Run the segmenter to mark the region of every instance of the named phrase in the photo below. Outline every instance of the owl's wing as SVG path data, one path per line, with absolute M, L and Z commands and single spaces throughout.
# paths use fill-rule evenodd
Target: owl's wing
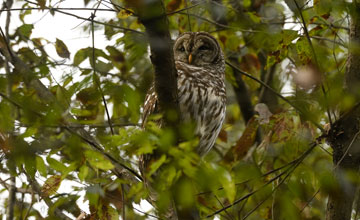
M 143 129 L 149 116 L 157 111 L 158 99 L 157 95 L 155 91 L 155 88 L 154 83 L 150 88 L 145 98 L 145 100 L 143 109 L 142 124 Z

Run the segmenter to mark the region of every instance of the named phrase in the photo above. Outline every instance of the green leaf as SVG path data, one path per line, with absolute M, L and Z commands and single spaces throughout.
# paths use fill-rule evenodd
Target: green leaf
M 73 65 L 77 66 L 83 62 L 90 54 L 89 52 L 90 52 L 88 48 L 83 48 L 76 52 L 75 56 L 74 57 Z
M 32 12 L 32 10 L 22 10 L 20 13 L 19 17 L 22 22 L 25 23 L 24 19 L 26 15 L 30 15 Z M 29 6 L 30 5 L 26 3 L 23 7 Z
M 45 182 L 41 189 L 42 196 L 47 197 L 51 196 L 52 195 L 56 194 L 57 191 L 60 186 L 62 179 L 60 175 L 55 175 L 50 177 L 45 181 Z
M 24 158 L 24 163 L 26 172 L 33 178 L 34 178 L 37 168 L 36 170 L 36 160 L 33 154 L 27 154 L 26 158 Z
M 84 181 L 87 176 L 89 172 L 89 170 L 88 166 L 84 165 L 80 167 L 79 171 L 78 176 L 81 181 Z
M 47 161 L 51 168 L 55 169 L 57 171 L 62 172 L 66 172 L 67 168 L 65 165 L 58 161 L 52 158 L 48 157 L 47 156 Z
M 42 176 L 46 177 L 47 175 L 47 171 L 46 166 L 43 159 L 40 156 L 36 156 L 36 167 L 38 171 Z
M 73 65 L 77 66 L 82 63 L 82 62 L 88 58 L 90 59 L 90 63 L 92 66 L 93 62 L 93 57 L 92 55 L 94 51 L 95 55 L 95 59 L 98 57 L 102 57 L 106 59 L 108 59 L 108 55 L 106 55 L 102 50 L 94 48 L 96 49 L 93 50 L 93 48 L 89 47 L 88 48 L 84 48 L 77 51 L 74 57 Z
M 316 12 L 320 15 L 322 15 L 330 13 L 332 8 L 332 0 L 317 0 L 319 1 L 314 1 L 314 5 Z
M 146 174 L 150 176 L 158 170 L 162 164 L 164 164 L 166 160 L 166 156 L 164 153 L 158 160 L 152 163 L 151 163 L 149 172 Z
M 101 219 L 113 220 L 117 220 L 119 219 L 119 215 L 117 211 L 112 207 L 110 205 L 106 205 L 106 209 L 105 207 L 102 208 L 102 212 L 100 216 L 98 216 L 102 218 Z
M 59 56 L 63 58 L 70 58 L 70 53 L 67 47 L 63 41 L 57 38 L 56 37 L 56 41 L 55 45 L 56 51 Z
M 109 170 L 114 168 L 114 165 L 108 160 L 100 153 L 93 151 L 88 150 L 84 152 L 87 160 L 90 164 L 91 165 L 95 168 L 101 169 L 104 170 Z
M 109 53 L 110 53 L 110 57 L 113 61 L 118 62 L 124 62 L 125 58 L 123 53 L 116 48 L 112 46 L 107 46 L 106 48 Z
M 33 24 L 24 24 L 17 29 L 18 34 L 27 39 L 29 39 L 31 34 L 32 34 L 32 31 L 34 27 Z
M 225 193 L 231 204 L 235 199 L 236 193 L 236 189 L 235 184 L 229 172 L 224 167 L 218 166 L 214 169 L 216 169 L 216 175 L 225 191 Z
M 78 166 L 78 162 L 76 161 L 75 161 L 71 163 L 62 174 L 62 177 L 65 178 L 69 173 L 74 171 L 77 170 Z
M 80 214 L 79 210 L 80 210 L 76 203 L 76 202 L 79 198 L 79 196 L 77 195 L 64 195 L 60 197 L 53 203 L 53 205 L 49 207 L 48 214 L 54 216 L 57 209 L 58 210 L 66 210 L 66 212 L 74 214 L 76 216 L 78 216 Z M 58 218 L 47 217 L 47 219 L 56 219 Z
M 251 0 L 244 0 L 243 3 L 242 3 L 245 8 L 247 8 L 251 6 Z
M 0 105 L 0 122 L 1 120 L 0 126 L 0 130 L 3 131 L 9 131 L 13 130 L 14 122 L 13 123 L 12 111 L 10 106 L 9 103 L 5 102 L 1 102 Z
M 99 60 L 96 63 L 96 71 L 99 71 L 97 72 L 105 74 L 108 73 L 113 67 L 114 66 L 110 63 L 106 63 Z
M 289 45 L 294 40 L 298 37 L 298 31 L 292 30 L 283 30 L 282 34 L 283 40 L 283 44 L 285 45 Z

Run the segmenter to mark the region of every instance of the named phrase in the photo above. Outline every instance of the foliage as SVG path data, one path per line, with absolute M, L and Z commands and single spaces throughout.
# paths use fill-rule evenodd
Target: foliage
M 325 126 L 354 104 L 354 98 L 345 94 L 342 88 L 348 49 L 348 21 L 351 5 L 346 0 L 284 1 L 265 0 L 261 1 L 209 1 L 164 0 L 168 14 L 170 32 L 173 37 L 188 30 L 210 32 L 219 40 L 229 62 L 272 88 L 275 93 L 245 75 L 239 76 L 233 67 L 226 70 L 228 100 L 226 121 L 214 148 L 203 160 L 192 151 L 198 142 L 191 132 L 191 125 L 183 125 L 180 134 L 181 144 L 172 129 L 160 129 L 156 123 L 161 115 L 154 115 L 144 130 L 140 128 L 143 99 L 152 81 L 153 71 L 144 29 L 137 17 L 136 11 L 121 0 L 105 1 L 84 0 L 84 5 L 95 15 L 98 9 L 108 9 L 106 20 L 98 20 L 93 16 L 85 19 L 81 27 L 91 36 L 93 31 L 104 34 L 108 40 L 106 49 L 102 50 L 91 45 L 74 52 L 61 35 L 53 42 L 47 39 L 33 37 L 34 25 L 26 22 L 26 17 L 43 10 L 48 10 L 55 19 L 60 13 L 77 14 L 77 10 L 67 10 L 51 0 L 23 1 L 13 1 L 22 8 L 14 31 L 2 29 L 0 67 L 0 146 L 3 160 L 0 166 L 3 190 L 10 191 L 10 176 L 17 177 L 16 204 L 21 203 L 14 211 L 15 218 L 31 217 L 43 218 L 35 205 L 43 200 L 48 208 L 47 215 L 50 219 L 64 218 L 59 212 L 78 217 L 82 211 L 77 202 L 83 193 L 89 212 L 86 219 L 116 219 L 125 214 L 127 219 L 144 219 L 153 213 L 142 213 L 133 206 L 147 199 L 151 193 L 140 180 L 116 173 L 116 168 L 120 165 L 138 174 L 138 159 L 141 154 L 160 151 L 162 156 L 152 163 L 147 176 L 158 192 L 157 209 L 166 210 L 174 197 L 183 207 L 197 207 L 202 217 L 229 219 L 323 219 L 325 215 L 326 197 L 337 186 L 332 177 L 332 160 L 329 146 L 322 141 L 316 141 L 323 131 Z M 274 115 L 261 121 L 261 116 L 255 116 L 246 125 L 235 97 L 236 77 L 240 77 L 246 84 L 252 104 L 266 103 Z M 69 181 L 81 184 L 64 193 L 58 193 L 59 187 Z M 35 78 L 44 82 L 50 94 L 40 93 Z M 61 77 L 54 78 L 51 72 L 58 71 L 57 66 L 63 66 Z M 49 54 L 48 44 L 53 45 L 58 57 Z M 94 148 L 93 142 L 96 138 L 102 148 Z M 5 52 L 9 53 L 7 47 L 12 49 L 14 56 L 6 56 Z M 6 207 L 10 200 L 2 200 L 1 206 Z M 78 135 L 81 128 L 88 136 Z M 286 97 L 281 100 L 279 93 Z M 21 62 L 15 61 L 15 55 Z

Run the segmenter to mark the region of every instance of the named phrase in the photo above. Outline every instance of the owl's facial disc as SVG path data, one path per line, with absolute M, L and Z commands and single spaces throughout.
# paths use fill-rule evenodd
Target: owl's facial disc
M 211 36 L 203 32 L 189 32 L 183 34 L 179 36 L 174 46 L 174 52 L 175 60 L 190 64 L 196 66 L 206 66 L 217 62 L 217 58 L 219 57 L 219 46 L 216 40 Z

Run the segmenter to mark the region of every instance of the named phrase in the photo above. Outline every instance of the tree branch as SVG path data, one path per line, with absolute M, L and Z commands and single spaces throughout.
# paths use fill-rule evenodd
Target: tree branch
M 275 187 L 272 191 L 270 195 L 278 189 L 281 185 L 292 173 L 302 162 L 312 151 L 317 145 L 318 145 L 316 140 L 315 142 L 310 143 L 310 147 L 297 159 L 296 158 L 296 162 L 289 167 L 284 171 L 272 178 L 263 185 L 242 197 L 234 201 L 233 203 L 226 206 L 222 208 L 207 216 L 207 218 L 213 217 L 214 216 L 232 207 L 242 201 L 250 197 L 264 188 L 282 176 L 285 175 L 285 176 Z M 252 210 L 244 217 L 246 218 L 254 211 Z M 261 202 L 260 204 L 259 202 L 259 206 L 263 203 Z M 270 197 L 266 197 L 267 200 Z
M 34 192 L 35 192 L 40 195 L 41 195 L 41 188 L 37 181 L 33 179 L 26 173 L 25 174 L 26 176 L 28 181 L 30 184 Z M 55 208 L 54 210 L 54 214 L 60 219 L 66 220 L 70 220 L 70 218 L 65 215 L 59 208 Z M 42 198 L 48 207 L 53 207 L 54 205 L 50 198 Z
M 240 73 L 257 82 L 268 89 L 269 91 L 273 93 L 281 99 L 290 105 L 299 112 L 303 114 L 305 113 L 298 107 L 286 98 L 272 88 L 268 85 L 262 81 L 247 73 L 241 70 L 233 64 L 227 61 L 226 60 L 226 64 L 233 68 L 235 68 Z M 323 132 L 324 132 L 324 128 L 321 125 L 314 121 L 310 119 L 309 119 L 317 128 Z
M 91 17 L 87 18 L 83 17 L 67 12 L 63 11 L 58 8 L 48 7 L 46 6 L 43 8 L 52 11 L 54 11 L 70 16 L 86 21 L 95 22 L 93 23 L 100 24 L 106 26 L 113 27 L 111 28 L 121 29 L 121 30 L 133 32 L 139 34 L 143 34 L 145 33 L 136 30 L 124 27 L 119 26 L 106 23 L 98 21 L 91 19 Z M 32 4 L 38 5 L 36 2 L 26 1 Z M 67 10 L 69 10 L 69 8 L 64 9 Z M 92 9 L 92 10 L 96 10 L 95 9 Z M 100 9 L 96 9 L 97 10 L 99 10 Z
M 136 1 L 136 2 L 128 0 L 127 3 L 135 8 L 141 22 L 145 27 L 151 51 L 151 59 L 155 72 L 155 90 L 157 94 L 161 110 L 167 113 L 175 111 L 179 117 L 179 113 L 177 99 L 177 85 L 175 64 L 173 54 L 171 37 L 169 31 L 167 18 L 164 4 L 161 0 L 145 1 Z M 175 125 L 176 122 L 169 120 L 169 117 L 164 117 L 166 123 Z
M 48 103 L 52 103 L 56 104 L 59 109 L 65 110 L 63 106 L 58 101 L 54 95 L 49 91 L 41 81 L 37 78 L 35 73 L 31 71 L 31 68 L 25 63 L 10 49 L 7 41 L 3 33 L 0 36 L 0 53 L 8 59 L 17 70 L 16 73 L 23 78 L 26 86 L 34 89 L 39 98 Z M 67 126 L 68 121 L 73 121 L 73 118 L 69 113 L 64 116 L 64 121 L 62 125 L 67 129 L 70 133 L 78 135 L 82 140 L 88 144 L 95 150 L 99 152 L 112 162 L 116 169 L 114 170 L 115 174 L 121 174 L 123 178 L 128 180 L 131 182 L 136 182 L 142 179 L 140 175 L 135 171 L 128 167 L 123 163 L 117 160 L 103 150 L 103 148 L 99 142 L 89 134 L 82 128 L 77 129 L 73 130 Z M 20 105 L 13 101 L 10 98 L 0 94 L 3 98 L 4 97 L 13 104 L 19 107 Z M 40 114 L 36 113 L 36 115 L 43 116 Z M 0 27 L 1 34 L 2 31 Z
M 359 120 L 360 116 L 360 111 L 359 104 L 356 104 L 349 112 L 345 113 L 334 123 L 329 132 L 328 141 L 333 149 L 333 161 L 335 166 L 334 171 L 334 177 L 338 187 L 336 191 L 330 194 L 327 206 L 326 220 L 347 220 L 351 219 L 353 202 L 356 193 L 356 189 L 359 184 L 346 174 L 350 172 L 357 173 L 360 165 L 360 143 L 357 137 L 360 130 Z M 358 50 L 358 46 L 360 42 L 360 4 L 355 1 L 352 4 L 353 7 L 351 15 L 350 28 L 350 41 L 347 68 L 345 74 L 345 88 L 348 93 L 357 99 L 355 100 L 359 103 L 360 97 L 359 89 L 360 83 L 360 75 L 359 71 L 360 67 L 360 58 Z

